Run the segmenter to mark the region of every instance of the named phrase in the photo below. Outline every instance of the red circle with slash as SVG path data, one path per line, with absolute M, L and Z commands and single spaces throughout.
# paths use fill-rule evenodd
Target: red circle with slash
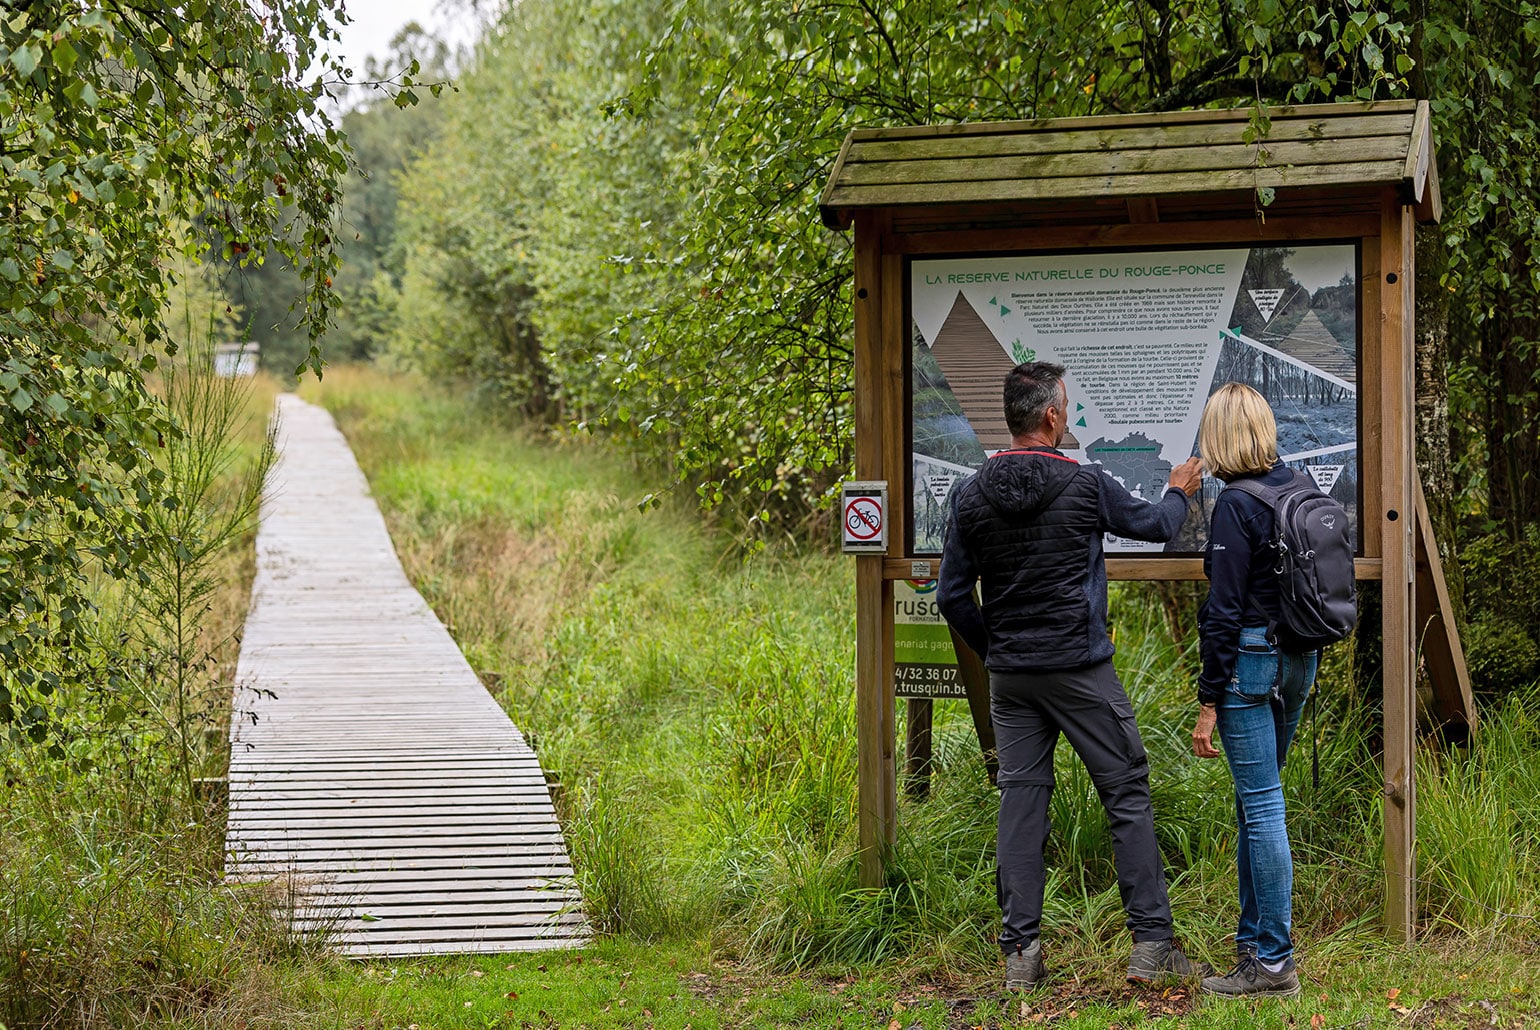
M 872 497 L 856 497 L 846 505 L 844 514 L 847 533 L 856 540 L 867 541 L 877 539 L 881 533 L 882 521 L 882 508 L 878 500 Z

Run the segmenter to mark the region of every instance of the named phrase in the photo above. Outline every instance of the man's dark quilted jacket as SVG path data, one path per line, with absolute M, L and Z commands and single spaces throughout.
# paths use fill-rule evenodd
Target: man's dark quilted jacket
M 1135 497 L 1097 466 L 1084 466 L 1052 449 L 1003 451 L 988 459 L 979 473 L 954 489 L 938 594 L 941 612 L 992 670 L 1016 672 L 1077 668 L 1105 660 L 1115 652 L 1107 631 L 1106 577 L 1102 541 L 1103 533 L 1159 543 L 1175 537 L 1187 514 L 1187 498 L 1180 490 L 1170 489 L 1158 504 Z M 975 581 L 981 581 L 982 612 L 971 596 Z

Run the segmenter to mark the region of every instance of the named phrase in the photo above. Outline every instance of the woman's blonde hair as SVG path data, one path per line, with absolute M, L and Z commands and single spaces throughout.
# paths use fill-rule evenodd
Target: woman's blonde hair
M 1274 466 L 1278 458 L 1276 421 L 1272 410 L 1261 394 L 1250 386 L 1232 382 L 1224 385 L 1210 396 L 1202 415 L 1199 433 L 1199 453 L 1208 474 L 1228 481 L 1236 476 L 1266 472 Z

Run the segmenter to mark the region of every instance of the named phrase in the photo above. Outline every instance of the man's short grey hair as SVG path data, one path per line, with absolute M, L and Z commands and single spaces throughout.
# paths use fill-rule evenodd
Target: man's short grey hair
M 1045 419 L 1047 410 L 1059 402 L 1058 385 L 1065 371 L 1064 365 L 1048 362 L 1031 362 L 1018 365 L 1004 378 L 1004 413 L 1008 428 L 1013 436 L 1020 436 L 1038 429 Z

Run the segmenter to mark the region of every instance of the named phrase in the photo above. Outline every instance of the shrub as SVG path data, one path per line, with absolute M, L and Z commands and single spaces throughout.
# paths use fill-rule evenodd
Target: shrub
M 1532 682 L 1540 672 L 1540 648 L 1529 632 L 1514 622 L 1497 616 L 1485 616 L 1467 628 L 1465 639 L 1466 656 L 1473 686 L 1479 690 L 1496 693 Z
M 1540 534 L 1540 525 L 1529 525 L 1518 542 L 1500 531 L 1479 538 L 1464 547 L 1459 560 L 1466 586 L 1466 601 L 1470 624 L 1465 631 L 1465 648 L 1473 684 L 1478 689 L 1496 693 L 1531 682 L 1540 672 Z

